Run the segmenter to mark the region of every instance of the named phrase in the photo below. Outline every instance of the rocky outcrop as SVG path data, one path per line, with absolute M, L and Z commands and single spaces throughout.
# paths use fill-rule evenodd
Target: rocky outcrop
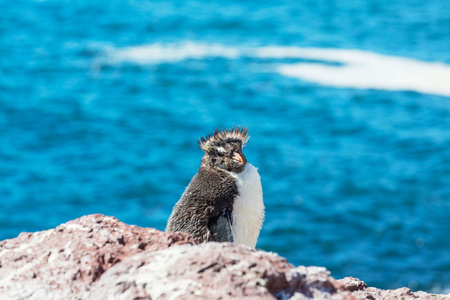
M 61 225 L 54 229 L 33 233 L 22 233 L 16 238 L 0 242 L 0 299 L 80 299 L 87 298 L 92 285 L 98 280 L 105 271 L 126 258 L 146 250 L 155 251 L 182 244 L 194 244 L 193 239 L 186 233 L 165 233 L 157 230 L 127 225 L 112 217 L 100 215 L 88 215 Z
M 425 300 L 429 300 L 433 299 L 435 300 L 450 299 L 450 295 L 439 295 L 426 293 L 421 291 L 417 292 L 413 292 L 408 288 L 405 287 L 393 290 L 383 290 L 371 287 L 368 288 L 366 284 L 362 281 L 356 278 L 351 277 L 347 277 L 342 279 L 338 280 L 338 282 L 341 286 L 341 290 L 344 290 L 352 292 L 352 295 L 358 299 L 377 300 L 391 300 L 395 299 L 408 300 L 418 299 Z
M 302 267 L 294 268 L 283 258 L 275 254 L 256 251 L 246 247 L 225 243 L 208 243 L 193 247 L 188 245 L 157 252 L 144 252 L 129 258 L 113 267 L 103 274 L 91 295 L 96 299 L 147 299 L 150 295 L 151 299 L 241 299 L 245 297 L 250 297 L 256 299 L 287 299 L 296 294 L 296 299 L 316 298 L 321 299 L 355 299 L 348 293 L 339 294 L 338 290 L 339 286 L 334 279 L 330 277 L 326 269 L 317 267 Z
M 127 225 L 114 218 L 101 215 L 88 215 L 50 230 L 33 233 L 23 233 L 17 238 L 0 242 L 0 299 L 240 299 L 244 298 L 259 299 L 435 299 L 450 299 L 443 295 L 433 295 L 421 292 L 413 293 L 408 289 L 386 290 L 367 288 L 363 281 L 350 277 L 335 281 L 324 267 L 294 267 L 277 254 L 260 251 L 238 245 L 226 243 L 211 243 L 196 245 L 187 233 L 166 233 L 152 229 Z

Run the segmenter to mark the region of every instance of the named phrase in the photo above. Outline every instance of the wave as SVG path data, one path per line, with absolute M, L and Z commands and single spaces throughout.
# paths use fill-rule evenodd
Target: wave
M 200 60 L 210 58 L 219 58 L 236 59 L 240 57 L 240 52 L 238 48 L 228 47 L 217 44 L 201 44 L 190 42 L 184 42 L 186 43 L 174 44 L 155 44 L 121 48 L 108 48 L 106 53 L 109 62 L 117 63 L 124 62 L 132 62 L 142 64 L 176 63 L 177 62 L 188 59 L 196 59 Z
M 305 49 L 305 54 L 304 58 L 315 59 L 330 62 L 336 62 L 344 64 L 338 66 L 313 63 L 284 64 L 278 68 L 278 72 L 283 75 L 310 81 L 323 85 L 346 88 L 371 89 L 376 89 L 392 91 L 405 90 L 423 93 L 440 95 L 450 97 L 450 65 L 440 63 L 426 62 L 413 59 L 384 55 L 356 50 L 328 49 Z
M 216 58 L 237 59 L 245 57 L 273 60 L 273 71 L 285 76 L 296 78 L 322 85 L 341 88 L 374 89 L 393 91 L 405 90 L 450 97 L 450 65 L 437 62 L 429 62 L 408 58 L 384 55 L 366 51 L 347 49 L 319 48 L 284 47 L 280 46 L 260 47 L 234 47 L 217 44 L 205 44 L 190 42 L 175 44 L 155 44 L 122 48 L 111 48 L 106 52 L 109 63 L 117 63 L 126 62 L 144 64 L 177 63 L 184 60 L 191 59 L 203 60 Z M 314 62 L 277 63 L 276 59 L 291 59 L 314 60 Z M 263 63 L 267 66 L 267 60 Z

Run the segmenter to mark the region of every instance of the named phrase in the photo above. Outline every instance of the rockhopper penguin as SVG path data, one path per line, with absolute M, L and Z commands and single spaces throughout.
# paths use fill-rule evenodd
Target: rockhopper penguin
M 255 248 L 264 217 L 264 208 L 260 178 L 256 168 L 247 162 L 242 150 L 249 138 L 248 131 L 245 127 L 236 127 L 229 130 L 216 131 L 205 138 L 200 138 L 198 142 L 200 148 L 205 152 L 198 172 L 192 179 L 190 183 L 173 209 L 167 225 L 166 230 L 171 232 L 180 231 L 190 233 L 194 240 L 198 242 L 216 241 L 221 242 L 233 242 L 246 245 Z

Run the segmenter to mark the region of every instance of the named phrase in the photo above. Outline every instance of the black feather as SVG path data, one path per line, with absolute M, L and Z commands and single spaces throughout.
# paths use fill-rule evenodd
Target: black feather
M 180 199 L 175 206 L 167 224 L 166 231 L 173 232 L 179 231 L 190 233 L 196 242 L 205 242 L 213 240 L 213 235 L 208 227 L 209 222 L 214 223 L 213 219 L 218 219 L 220 214 L 226 209 L 231 212 L 235 198 L 238 194 L 237 186 L 235 179 L 227 172 L 223 170 L 215 168 L 208 168 L 201 166 L 199 171 L 193 178 Z M 223 220 L 218 221 L 223 223 Z
M 231 213 L 229 209 L 224 209 L 221 213 L 214 217 L 209 220 L 208 227 L 211 233 L 211 240 L 218 242 L 232 242 L 234 241 L 233 237 L 231 221 Z

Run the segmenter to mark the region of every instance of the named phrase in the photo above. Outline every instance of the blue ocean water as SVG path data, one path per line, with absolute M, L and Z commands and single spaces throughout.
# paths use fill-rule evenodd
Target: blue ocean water
M 267 212 L 257 248 L 278 253 L 296 265 L 317 265 L 327 267 L 334 277 L 355 276 L 378 288 L 410 287 L 415 290 L 449 293 L 450 286 L 450 2 L 441 0 L 419 1 L 334 1 L 330 0 L 300 1 L 113 1 L 80 0 L 0 1 L 0 240 L 16 237 L 20 232 L 43 230 L 86 214 L 101 213 L 114 216 L 124 222 L 163 230 L 172 208 L 198 168 L 202 154 L 195 141 L 218 128 L 246 125 L 252 137 L 245 151 L 248 160 L 260 169 Z

